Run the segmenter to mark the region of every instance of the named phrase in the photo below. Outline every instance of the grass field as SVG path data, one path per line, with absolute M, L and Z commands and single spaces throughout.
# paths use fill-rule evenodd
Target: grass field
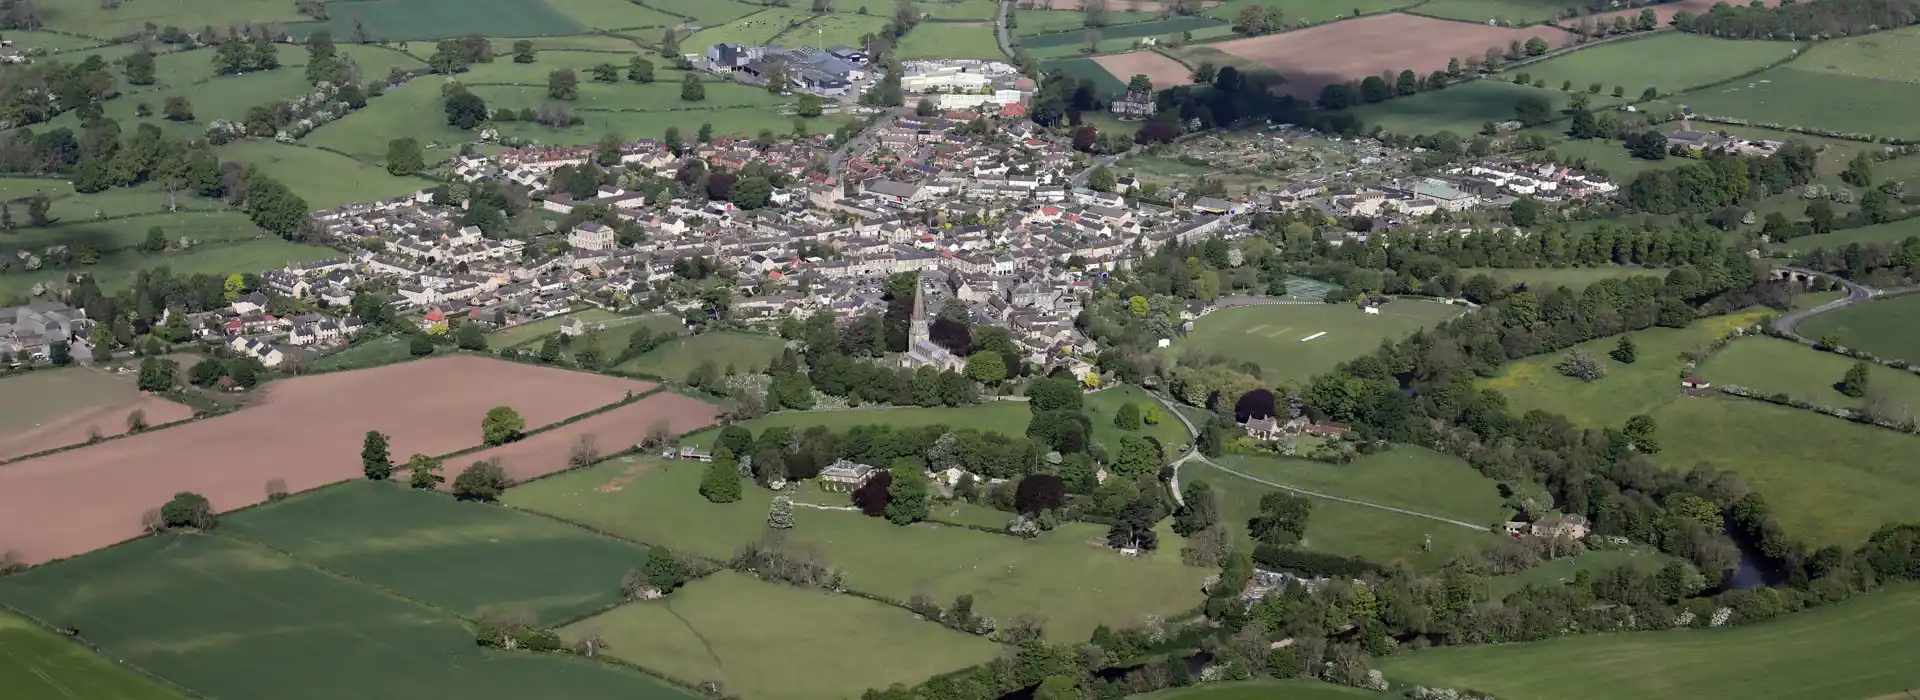
M 556 333 L 571 319 L 577 319 L 584 323 L 596 323 L 607 322 L 619 319 L 619 315 L 607 310 L 598 308 L 589 308 L 577 312 L 549 317 L 505 328 L 491 332 L 486 335 L 489 347 L 494 349 L 521 346 L 542 340 L 546 336 Z
M 1381 698 L 1379 693 L 1312 680 L 1286 680 L 1215 683 L 1165 690 L 1138 696 L 1142 700 L 1357 700 L 1365 698 Z
M 1362 456 L 1348 465 L 1334 465 L 1311 460 L 1257 456 L 1232 456 L 1220 458 L 1223 466 L 1255 477 L 1311 491 L 1412 510 L 1475 523 L 1502 521 L 1512 513 L 1498 493 L 1498 484 L 1459 459 L 1418 447 L 1397 447 L 1391 451 Z M 1245 483 L 1237 477 L 1232 483 Z
M 784 341 L 774 336 L 720 331 L 696 334 L 675 339 L 618 366 L 619 370 L 684 380 L 701 363 L 711 360 L 722 373 L 730 366 L 743 373 L 763 371 L 781 354 L 785 346 Z
M 410 490 L 401 485 L 354 481 L 226 518 L 222 530 L 437 607 L 472 616 L 484 610 L 524 611 L 547 624 L 573 619 L 619 602 L 620 576 L 645 561 L 646 552 L 632 545 L 508 508 L 460 502 L 443 494 Z M 456 459 L 445 470 L 448 479 L 469 464 Z
M 1401 338 L 1455 316 L 1463 310 L 1459 307 L 1411 299 L 1395 301 L 1383 307 L 1378 315 L 1365 314 L 1353 304 L 1297 304 L 1228 308 L 1195 320 L 1193 333 L 1175 339 L 1170 349 L 1160 351 L 1176 358 L 1191 348 L 1210 355 L 1217 354 L 1235 362 L 1251 362 L 1262 366 L 1269 381 L 1288 383 L 1301 382 L 1338 364 L 1376 349 L 1382 340 Z
M 1689 93 L 1677 99 L 1702 114 L 1743 119 L 1753 122 L 1871 134 L 1878 137 L 1914 138 L 1920 135 L 1920 126 L 1894 115 L 1920 102 L 1920 84 L 1855 76 L 1832 71 L 1806 69 L 1801 66 L 1820 65 L 1822 47 L 1816 47 L 1794 62 L 1730 84 Z
M 39 9 L 41 19 L 46 28 L 108 39 L 116 38 L 141 28 L 144 23 L 151 22 L 159 26 L 175 25 L 195 31 L 207 24 L 222 26 L 252 22 L 286 22 L 301 19 L 292 4 L 275 0 L 149 0 L 142 2 L 121 4 L 109 9 L 102 3 L 74 2 L 48 3 Z
M 969 429 L 1013 435 L 1024 435 L 1031 414 L 1026 402 L 993 402 L 974 406 L 952 407 L 888 407 L 884 408 L 810 412 L 782 411 L 739 423 L 757 434 L 770 427 L 783 426 L 800 430 L 817 425 L 825 426 L 834 431 L 844 431 L 856 425 L 885 424 L 898 428 L 916 427 L 943 424 L 954 430 Z M 686 443 L 704 447 L 710 446 L 719 433 L 717 428 L 689 436 Z
M 1256 5 L 1279 11 L 1285 23 L 1291 27 L 1303 21 L 1316 23 L 1354 17 L 1356 12 L 1367 14 L 1418 4 L 1417 0 L 1360 0 L 1349 2 L 1327 2 L 1323 0 L 1230 0 L 1205 12 L 1205 15 L 1230 22 L 1235 20 L 1246 6 Z
M 779 37 L 780 43 L 787 46 L 812 46 L 820 48 L 829 48 L 836 45 L 856 46 L 861 44 L 861 38 L 866 35 L 878 33 L 887 22 L 886 18 L 870 15 L 862 15 L 844 12 L 814 15 L 810 20 Z M 953 7 L 968 7 L 963 4 L 952 4 Z M 949 3 L 936 3 L 943 6 Z
M 684 19 L 625 0 L 546 0 L 548 4 L 583 26 L 601 30 L 619 30 L 643 28 L 662 28 L 681 24 Z
M 1447 19 L 1484 23 L 1496 19 L 1513 24 L 1527 24 L 1540 23 L 1560 17 L 1565 10 L 1582 7 L 1585 3 L 1581 0 L 1434 0 L 1419 4 L 1415 11 L 1420 14 Z
M 470 35 L 487 36 L 549 36 L 582 33 L 590 29 L 543 0 L 359 0 L 351 3 L 351 11 L 334 9 L 326 22 L 301 22 L 288 25 L 287 30 L 296 37 L 303 38 L 313 31 L 326 29 L 336 37 L 352 37 L 356 21 L 363 23 L 372 39 L 393 41 L 426 40 Z
M 446 124 L 444 118 L 426 119 L 419 115 L 441 113 L 440 81 L 415 80 L 368 102 L 367 107 L 317 129 L 301 140 L 307 145 L 328 148 L 345 153 L 357 160 L 368 163 L 384 162 L 387 146 L 392 139 L 414 137 L 425 147 L 424 156 L 429 165 L 454 157 L 458 151 L 451 146 L 473 139 L 476 134 L 461 131 Z
M 1089 57 L 1048 59 L 1043 65 L 1045 71 L 1050 74 L 1062 74 L 1070 76 L 1086 84 L 1090 84 L 1095 91 L 1107 95 L 1118 95 L 1126 91 L 1126 83 Z M 1136 124 L 1132 130 L 1139 129 Z
M 1575 90 L 1586 90 L 1591 83 L 1602 83 L 1610 91 L 1612 86 L 1621 84 L 1628 96 L 1637 96 L 1650 86 L 1665 94 L 1721 82 L 1795 55 L 1799 49 L 1799 44 L 1787 42 L 1726 40 L 1679 32 L 1660 32 L 1642 38 L 1612 42 L 1584 49 L 1517 69 L 1547 80 L 1549 88 L 1556 89 L 1565 81 L 1572 81 Z
M 316 371 L 325 371 L 371 367 L 393 363 L 408 359 L 411 355 L 408 342 L 398 336 L 388 336 L 359 344 L 340 351 L 323 356 L 311 362 L 309 368 Z
M 1529 585 L 1553 588 L 1564 586 L 1573 581 L 1579 571 L 1587 571 L 1596 576 L 1606 570 L 1626 566 L 1644 574 L 1651 574 L 1676 558 L 1648 548 L 1637 547 L 1629 549 L 1596 550 L 1574 556 L 1544 561 L 1534 567 L 1518 573 L 1491 577 L 1489 585 L 1492 599 L 1499 600 Z
M 1474 689 L 1504 698 L 1555 698 L 1565 700 L 1676 700 L 1711 697 L 1751 700 L 1905 698 L 1904 690 L 1920 688 L 1920 665 L 1910 664 L 1912 631 L 1920 621 L 1920 588 L 1908 585 L 1756 625 L 1712 630 L 1659 631 L 1579 636 L 1536 642 L 1410 652 L 1375 662 L 1392 682 Z
M 78 37 L 46 31 L 22 30 L 8 30 L 5 35 L 6 39 L 13 42 L 15 46 L 23 50 L 40 49 L 53 54 L 71 51 L 79 51 L 100 47 L 103 42 L 97 39 Z
M 669 13 L 693 18 L 693 24 L 711 27 L 766 9 L 765 6 L 732 0 L 647 0 L 647 6 Z
M 1137 624 L 1146 614 L 1173 615 L 1200 602 L 1198 585 L 1208 572 L 1179 563 L 1177 537 L 1164 532 L 1159 550 L 1151 556 L 1130 559 L 1087 543 L 1103 536 L 1104 527 L 1073 522 L 1032 541 L 934 524 L 900 527 L 855 512 L 797 509 L 790 538 L 818 546 L 832 566 L 844 569 L 848 588 L 903 601 L 921 592 L 944 602 L 964 592 L 976 596 L 976 610 L 1005 621 L 1020 613 L 1045 614 L 1047 636 L 1059 640 L 1083 640 L 1098 624 Z M 772 493 L 749 485 L 741 502 L 715 505 L 696 495 L 705 466 L 695 462 L 665 462 L 648 458 L 620 458 L 586 469 L 522 485 L 506 494 L 508 504 L 576 521 L 624 537 L 718 558 L 728 557 L 740 545 L 762 536 Z
M 0 379 L 0 396 L 18 398 L 0 402 L 0 439 L 30 430 L 46 421 L 67 415 L 133 401 L 141 395 L 130 378 L 79 367 L 48 370 L 43 370 Z
M 1854 243 L 1899 243 L 1909 237 L 1920 236 L 1920 218 L 1910 218 L 1888 223 L 1840 230 L 1831 233 L 1792 238 L 1781 246 L 1791 252 L 1807 252 L 1817 248 L 1837 250 Z
M 244 140 L 218 148 L 219 157 L 256 166 L 288 185 L 314 209 L 333 208 L 347 203 L 376 201 L 412 194 L 435 184 L 423 178 L 392 176 L 384 168 L 318 149 L 263 140 Z
M 1495 79 L 1481 79 L 1450 86 L 1443 89 L 1351 109 L 1349 113 L 1360 119 L 1367 129 L 1379 124 L 1386 132 L 1410 135 L 1424 135 L 1447 131 L 1466 137 L 1479 132 L 1486 121 L 1500 122 L 1514 119 L 1514 108 L 1525 96 L 1538 95 L 1547 97 L 1556 110 L 1565 108 L 1569 97 L 1556 89 L 1541 89 L 1521 86 Z M 1593 98 L 1596 106 L 1613 98 L 1604 95 Z
M 933 18 L 948 20 L 969 20 L 990 21 L 996 17 L 999 3 L 994 0 L 916 0 L 914 7 Z M 842 12 L 852 8 L 841 8 Z
M 296 700 L 401 700 L 450 696 L 482 700 L 542 697 L 614 700 L 685 700 L 693 696 L 634 672 L 563 656 L 489 652 L 476 647 L 472 633 L 454 616 L 386 595 L 373 588 L 318 570 L 274 551 L 219 536 L 172 534 L 143 539 L 0 579 L 0 599 L 41 620 L 78 629 L 82 638 L 103 648 L 110 660 L 137 666 L 208 697 Z M 500 569 L 516 574 L 529 573 L 501 560 Z
M 1458 274 L 1463 280 L 1478 274 L 1487 274 L 1503 285 L 1523 284 L 1532 289 L 1549 289 L 1559 286 L 1565 286 L 1577 291 L 1601 280 L 1622 279 L 1638 276 L 1652 276 L 1664 278 L 1667 273 L 1666 269 L 1623 266 L 1602 266 L 1577 268 L 1462 268 Z
M 999 51 L 992 22 L 974 22 L 921 23 L 900 40 L 895 56 L 900 60 L 958 58 L 972 58 L 997 60 L 1005 58 Z
M 129 670 L 119 667 L 79 645 L 14 616 L 0 613 L 0 687 L 6 688 L 9 697 L 29 700 L 67 698 L 90 700 L 185 700 L 183 696 Z
M 1170 414 L 1165 407 L 1138 387 L 1122 384 L 1084 397 L 1085 413 L 1091 421 L 1094 441 L 1106 447 L 1110 454 L 1118 454 L 1119 441 L 1124 436 L 1150 437 L 1160 441 L 1165 457 L 1172 459 L 1184 453 L 1184 449 L 1193 443 L 1192 437 L 1177 417 Z M 1150 409 L 1157 411 L 1161 417 L 1158 425 L 1143 425 L 1139 430 L 1131 431 L 1121 429 L 1114 424 L 1114 417 L 1123 405 L 1130 402 L 1136 404 L 1143 415 Z
M 1806 337 L 1819 338 L 1829 334 L 1838 334 L 1845 347 L 1861 349 L 1880 357 L 1904 359 L 1920 363 L 1920 296 L 1902 296 L 1859 304 L 1811 317 L 1799 325 L 1797 332 Z
M 28 229 L 0 241 L 0 254 L 11 254 L 16 249 L 42 247 L 53 244 L 38 241 L 57 241 L 71 245 L 80 240 L 93 241 L 103 253 L 96 264 L 34 271 L 12 271 L 0 275 L 0 299 L 26 294 L 35 283 L 57 281 L 76 271 L 92 275 L 102 290 L 122 289 L 138 270 L 166 264 L 176 276 L 206 273 L 224 276 L 238 272 L 255 272 L 296 262 L 340 257 L 340 253 L 330 248 L 289 242 L 269 235 L 252 226 L 242 213 L 186 213 L 152 215 L 99 222 L 64 224 L 45 229 Z M 137 243 L 154 226 L 160 227 L 170 241 L 184 236 L 204 241 L 190 249 L 153 255 L 123 248 Z
M 758 45 L 769 43 L 777 36 L 799 27 L 815 16 L 805 8 L 784 8 L 774 7 L 716 26 L 710 26 L 695 33 L 683 43 L 689 52 L 704 52 L 705 46 L 726 42 Z
M 953 631 L 901 609 L 856 597 L 765 582 L 728 570 L 694 582 L 662 600 L 628 604 L 571 626 L 570 630 L 596 630 L 607 640 L 607 654 L 694 683 L 716 680 L 727 692 L 750 698 L 792 698 L 796 700 L 838 700 L 855 697 L 867 688 L 916 683 L 929 677 L 993 659 L 1001 648 L 985 638 Z M 857 640 L 859 652 L 851 654 L 845 645 L 813 643 L 821 639 Z
M 1223 26 L 1222 21 L 1207 17 L 1179 17 L 1170 19 L 1126 24 L 1118 24 L 1102 27 L 1098 30 L 1103 40 L 1136 39 L 1147 37 L 1178 35 L 1188 31 L 1198 32 L 1209 28 Z M 1053 47 L 1079 47 L 1084 41 L 1084 32 L 1071 31 L 1040 36 L 1023 37 L 1018 42 L 1020 47 L 1035 50 Z
M 1014 23 L 1013 34 L 1017 37 L 1064 31 L 1077 33 L 1085 28 L 1085 12 L 1066 10 L 1034 10 L 1016 9 L 1014 13 Z M 1117 12 L 1109 12 L 1110 23 L 1117 25 L 1157 20 L 1157 14 L 1144 12 Z
M 1864 399 L 1845 396 L 1833 388 L 1855 362 L 1849 358 L 1817 350 L 1783 339 L 1764 337 L 1742 340 L 1725 346 L 1699 368 L 1699 375 L 1719 385 L 1736 385 L 1771 394 L 1778 393 L 1822 405 L 1857 408 L 1865 404 Z M 1885 399 L 1885 409 L 1897 420 L 1912 414 L 1909 408 L 1920 409 L 1920 377 L 1910 372 L 1869 364 L 1870 387 Z

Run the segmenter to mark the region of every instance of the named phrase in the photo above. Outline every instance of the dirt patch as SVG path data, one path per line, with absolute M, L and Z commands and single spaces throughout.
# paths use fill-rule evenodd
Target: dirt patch
M 1156 13 L 1171 6 L 1171 2 L 1165 3 L 1155 0 L 1108 0 L 1107 7 L 1110 12 L 1139 12 Z M 1017 6 L 1025 9 L 1083 11 L 1087 5 L 1087 0 L 1023 0 Z M 1216 0 L 1208 0 L 1199 4 L 1202 9 L 1210 8 L 1223 3 Z
M 619 492 L 626 485 L 636 481 L 648 471 L 653 464 L 650 462 L 641 462 L 629 466 L 623 470 L 620 476 L 615 477 L 604 484 L 595 488 L 596 492 L 607 493 Z
M 155 428 L 192 417 L 194 411 L 184 404 L 149 395 L 143 395 L 129 401 L 58 417 L 28 431 L 0 438 L 0 461 L 48 450 L 86 442 L 96 434 L 100 437 L 111 437 L 126 433 L 128 417 L 135 411 L 141 411 L 149 428 Z
M 1571 38 L 1566 32 L 1552 27 L 1502 28 L 1399 14 L 1384 14 L 1327 24 L 1303 30 L 1209 44 L 1213 48 L 1273 69 L 1286 77 L 1285 92 L 1312 100 L 1325 85 L 1410 69 L 1421 75 L 1446 68 L 1450 59 L 1483 56 L 1490 47 L 1506 53 L 1511 42 L 1523 42 L 1538 35 L 1557 49 Z
M 1153 51 L 1134 51 L 1125 53 L 1099 56 L 1092 59 L 1121 82 L 1126 84 L 1134 75 L 1145 74 L 1157 89 L 1190 84 L 1194 76 L 1187 67 L 1172 59 Z
M 712 425 L 722 413 L 721 407 L 678 394 L 661 393 L 627 406 L 596 415 L 554 430 L 534 435 L 515 443 L 458 458 L 446 467 L 451 475 L 475 462 L 496 459 L 513 481 L 524 481 L 567 469 L 575 447 L 583 438 L 590 437 L 598 454 L 603 456 L 629 449 L 643 440 L 656 423 L 665 422 L 671 435 L 679 435 Z
M 443 454 L 478 444 L 483 413 L 497 405 L 512 405 L 531 426 L 547 425 L 653 388 L 649 383 L 460 355 L 365 370 L 291 379 L 269 384 L 261 405 L 227 415 L 0 467 L 0 550 L 17 550 L 29 564 L 77 555 L 140 535 L 141 514 L 181 491 L 200 492 L 222 513 L 264 501 L 266 481 L 281 478 L 292 493 L 360 476 L 359 450 L 366 430 L 389 433 L 394 459 L 402 462 L 412 453 Z

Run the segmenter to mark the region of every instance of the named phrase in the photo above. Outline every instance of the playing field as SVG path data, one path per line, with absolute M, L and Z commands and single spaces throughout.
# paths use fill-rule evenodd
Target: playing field
M 1746 339 L 1726 345 L 1699 368 L 1698 375 L 1720 386 L 1737 385 L 1768 394 L 1782 394 L 1819 405 L 1853 408 L 1865 406 L 1865 399 L 1842 395 L 1835 387 L 1856 361 L 1850 358 L 1813 349 L 1791 341 L 1768 337 Z M 1920 377 L 1908 371 L 1869 364 L 1869 384 L 1872 395 L 1880 404 L 1879 409 L 1897 421 L 1910 416 L 1920 417 Z
M 824 426 L 838 433 L 857 425 L 884 424 L 898 429 L 934 425 L 945 425 L 954 430 L 971 429 L 1008 435 L 1024 435 L 1032 413 L 1025 402 L 991 402 L 979 405 L 955 407 L 887 407 L 883 408 L 809 412 L 783 411 L 737 423 L 757 434 L 771 427 L 784 426 L 800 431 L 813 426 Z M 717 436 L 717 429 L 688 436 L 687 443 L 709 447 Z
M 1375 661 L 1391 682 L 1472 689 L 1506 698 L 1557 698 L 1567 700 L 1689 700 L 1712 697 L 1763 700 L 1906 698 L 1905 690 L 1920 688 L 1920 665 L 1911 663 L 1912 631 L 1920 621 L 1920 589 L 1909 584 L 1756 625 L 1712 630 L 1658 631 L 1576 636 L 1545 641 L 1408 652 Z
M 762 372 L 784 351 L 785 343 L 777 336 L 719 331 L 698 334 L 674 339 L 644 354 L 618 366 L 619 370 L 672 379 L 684 379 L 702 363 L 711 361 L 723 374 L 730 366 L 742 373 Z
M 1816 339 L 1836 333 L 1845 347 L 1861 349 L 1880 357 L 1904 359 L 1920 363 L 1920 296 L 1911 295 L 1868 302 L 1813 316 L 1800 324 L 1796 331 L 1803 336 Z
M 27 621 L 11 615 L 0 613 L 0 685 L 14 698 L 83 698 L 87 700 L 184 700 L 183 696 L 129 670 L 119 667 L 70 640 L 61 638 Z
M 1102 538 L 1106 528 L 1073 522 L 1032 541 L 928 523 L 903 528 L 853 512 L 799 508 L 790 538 L 818 546 L 832 566 L 844 569 L 848 588 L 901 601 L 922 593 L 945 602 L 964 592 L 976 596 L 976 610 L 1005 621 L 1022 612 L 1045 615 L 1047 636 L 1059 640 L 1082 640 L 1098 625 L 1136 625 L 1146 614 L 1172 615 L 1189 609 L 1201 600 L 1198 584 L 1208 572 L 1179 563 L 1177 536 L 1162 534 L 1161 548 L 1151 556 L 1130 559 L 1087 542 Z M 706 465 L 683 461 L 663 462 L 653 458 L 625 458 L 516 487 L 505 496 L 510 505 L 550 514 L 624 537 L 717 558 L 728 558 L 738 546 L 761 536 L 772 493 L 748 484 L 741 502 L 712 505 L 696 493 Z
M 953 59 L 968 58 L 1000 60 L 1005 58 L 999 49 L 991 22 L 922 22 L 900 40 L 895 56 L 902 60 L 927 59 Z
M 1614 85 L 1622 86 L 1627 96 L 1637 96 L 1650 86 L 1665 94 L 1720 82 L 1754 71 L 1797 54 L 1800 45 L 1788 42 L 1724 40 L 1679 32 L 1660 32 L 1641 38 L 1611 42 L 1526 66 L 1522 70 L 1547 81 L 1549 88 L 1557 89 L 1566 81 L 1571 81 L 1576 91 L 1586 91 L 1591 83 L 1603 84 L 1609 93 Z
M 1263 369 L 1266 380 L 1295 384 L 1377 348 L 1382 340 L 1401 338 L 1460 314 L 1461 307 L 1404 298 L 1383 306 L 1378 314 L 1365 314 L 1354 304 L 1291 304 L 1228 308 L 1213 312 L 1195 321 L 1193 333 L 1175 339 L 1171 349 L 1160 351 L 1173 358 L 1195 351 L 1237 363 L 1255 363 Z
M 568 634 L 596 630 L 607 640 L 607 654 L 692 683 L 717 680 L 727 692 L 750 698 L 792 698 L 796 700 L 838 700 L 855 697 L 868 688 L 911 683 L 995 658 L 1001 647 L 985 638 L 953 631 L 901 609 L 856 597 L 766 582 L 728 570 L 693 582 L 662 600 L 631 603 L 568 627 Z M 817 643 L 826 638 L 858 643 L 859 653 L 849 653 L 845 644 Z
M 1465 280 L 1479 274 L 1488 274 L 1504 287 L 1522 283 L 1531 289 L 1543 290 L 1564 286 L 1577 291 L 1601 280 L 1646 276 L 1664 277 L 1667 273 L 1666 269 L 1622 266 L 1601 266 L 1574 268 L 1463 268 L 1458 271 L 1460 279 Z
M 143 539 L 97 553 L 0 579 L 0 599 L 40 619 L 78 630 L 80 637 L 104 649 L 109 659 L 141 668 L 209 697 L 296 700 L 407 700 L 449 696 L 484 700 L 541 697 L 638 700 L 683 700 L 692 696 L 641 674 L 561 655 L 488 652 L 476 646 L 472 633 L 453 615 L 387 595 L 374 588 L 315 568 L 282 554 L 221 536 L 176 534 Z M 504 559 L 494 561 L 498 571 L 536 578 L 543 572 Z

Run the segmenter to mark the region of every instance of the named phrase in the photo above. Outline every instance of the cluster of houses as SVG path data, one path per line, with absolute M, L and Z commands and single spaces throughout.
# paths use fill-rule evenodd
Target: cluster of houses
M 870 60 L 865 52 L 848 46 L 783 48 L 777 45 L 762 46 L 733 43 L 720 43 L 707 46 L 703 57 L 705 68 L 712 73 L 731 76 L 738 80 L 764 85 L 768 81 L 783 75 L 789 90 L 836 98 L 857 95 L 877 77 L 869 67 Z
M 0 353 L 8 357 L 47 357 L 53 343 L 68 340 L 86 321 L 84 310 L 70 307 L 61 302 L 52 300 L 36 300 L 24 306 L 14 307 L 0 307 Z

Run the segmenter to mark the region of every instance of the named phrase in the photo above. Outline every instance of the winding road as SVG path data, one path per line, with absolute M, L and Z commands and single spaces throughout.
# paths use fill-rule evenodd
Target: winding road
M 1002 0 L 999 5 L 998 14 L 996 18 L 996 35 L 999 47 L 1002 53 L 1011 61 L 1015 56 L 1007 20 L 1013 4 L 1013 0 Z
M 1799 323 L 1809 317 L 1836 310 L 1883 295 L 1885 292 L 1835 276 L 1801 268 L 1782 266 L 1777 269 L 1796 274 L 1829 278 L 1841 284 L 1848 293 L 1847 298 L 1833 301 L 1812 308 L 1795 310 L 1780 317 L 1774 322 L 1774 327 L 1781 332 L 1793 334 Z M 1911 287 L 1904 290 L 1911 291 Z

